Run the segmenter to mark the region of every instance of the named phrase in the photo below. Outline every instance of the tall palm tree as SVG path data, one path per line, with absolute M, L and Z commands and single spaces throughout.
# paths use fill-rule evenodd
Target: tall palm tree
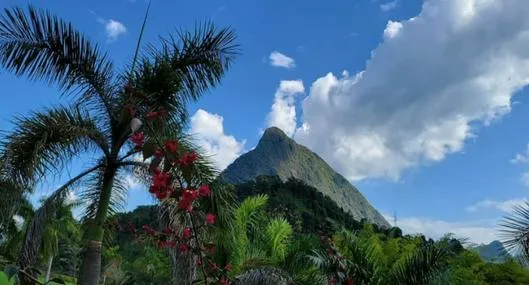
M 101 243 L 104 232 L 103 225 L 108 214 L 114 212 L 122 201 L 126 189 L 123 177 L 135 166 L 146 166 L 132 157 L 138 152 L 128 141 L 131 131 L 130 123 L 134 116 L 143 119 L 147 113 L 166 110 L 166 119 L 143 131 L 146 137 L 163 136 L 180 136 L 187 120 L 186 103 L 198 99 L 204 92 L 218 84 L 238 52 L 233 31 L 229 28 L 217 29 L 211 24 L 199 25 L 194 32 L 181 32 L 162 39 L 159 46 L 150 46 L 140 57 L 135 55 L 131 67 L 123 71 L 116 71 L 108 57 L 69 23 L 45 11 L 38 10 L 30 6 L 27 11 L 20 8 L 6 9 L 0 17 L 0 64 L 6 70 L 33 80 L 39 80 L 59 86 L 62 94 L 73 97 L 72 104 L 53 107 L 24 116 L 16 118 L 13 131 L 5 137 L 3 147 L 4 158 L 2 162 L 7 174 L 22 185 L 34 185 L 51 174 L 61 173 L 70 161 L 81 158 L 87 154 L 96 158 L 90 166 L 66 182 L 49 197 L 30 226 L 26 240 L 27 251 L 22 254 L 19 262 L 22 267 L 33 264 L 39 245 L 34 242 L 40 240 L 44 228 L 41 223 L 53 213 L 73 186 L 83 184 L 85 190 L 81 195 L 87 204 L 84 217 L 89 226 L 84 237 L 86 243 L 79 278 L 79 285 L 95 285 L 99 283 L 101 268 Z M 130 106 L 136 106 L 136 110 L 131 110 Z

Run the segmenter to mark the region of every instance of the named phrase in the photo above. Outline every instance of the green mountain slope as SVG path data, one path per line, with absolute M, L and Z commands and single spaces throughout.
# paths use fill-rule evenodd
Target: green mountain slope
M 299 179 L 318 190 L 333 200 L 340 207 L 351 214 L 357 220 L 365 219 L 369 222 L 384 228 L 390 228 L 389 224 L 378 211 L 374 209 L 361 193 L 342 176 L 335 171 L 322 159 L 318 155 L 286 136 L 280 129 L 273 127 L 266 130 L 255 149 L 241 156 L 225 169 L 221 175 L 221 179 L 228 183 L 237 184 L 252 180 L 261 175 L 278 176 L 285 182 L 291 177 Z

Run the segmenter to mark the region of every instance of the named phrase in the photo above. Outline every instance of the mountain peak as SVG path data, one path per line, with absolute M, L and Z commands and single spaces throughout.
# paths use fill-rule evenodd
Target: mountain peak
M 266 129 L 263 134 L 261 140 L 266 139 L 275 138 L 279 138 L 283 139 L 285 138 L 289 138 L 284 131 L 277 127 L 273 126 Z
M 269 127 L 264 133 L 255 149 L 242 155 L 224 170 L 221 176 L 225 182 L 236 184 L 252 180 L 261 175 L 272 176 L 279 176 L 284 182 L 292 177 L 296 178 L 317 189 L 337 203 L 343 209 L 351 214 L 358 220 L 365 219 L 370 222 L 386 228 L 390 226 L 380 213 L 376 211 L 356 188 L 340 174 L 335 171 L 319 156 L 304 146 L 298 144 L 277 127 Z

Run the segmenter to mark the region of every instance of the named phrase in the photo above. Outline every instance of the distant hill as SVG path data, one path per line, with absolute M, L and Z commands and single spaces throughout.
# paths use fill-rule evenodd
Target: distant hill
M 351 214 L 358 221 L 364 219 L 383 228 L 390 228 L 389 224 L 379 212 L 371 206 L 362 194 L 341 175 L 335 171 L 322 159 L 316 154 L 287 136 L 280 129 L 273 127 L 266 130 L 255 149 L 238 158 L 221 173 L 220 177 L 223 181 L 234 184 L 238 184 L 250 181 L 261 175 L 272 176 L 278 176 L 285 182 L 291 177 L 296 178 L 317 189 L 332 200 L 340 207 Z
M 488 244 L 484 245 L 478 245 L 470 248 L 474 251 L 476 252 L 485 260 L 489 262 L 503 262 L 506 258 L 510 256 L 500 241 L 495 240 Z
M 277 214 L 286 217 L 297 232 L 313 233 L 322 232 L 332 232 L 333 224 L 338 226 L 347 228 L 351 230 L 357 230 L 362 228 L 362 223 L 356 220 L 342 209 L 331 199 L 299 179 L 291 178 L 284 182 L 277 176 L 258 176 L 256 179 L 245 183 L 234 185 L 238 199 L 242 201 L 247 197 L 259 194 L 267 194 L 269 198 L 267 205 L 267 211 L 273 215 Z

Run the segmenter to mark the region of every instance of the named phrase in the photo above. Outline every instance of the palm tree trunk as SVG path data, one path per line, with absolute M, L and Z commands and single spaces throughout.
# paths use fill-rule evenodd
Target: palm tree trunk
M 45 283 L 46 283 L 50 280 L 52 264 L 53 262 L 53 255 L 51 255 L 49 256 L 47 272 L 45 278 Z
M 107 214 L 111 197 L 113 184 L 117 168 L 113 165 L 108 165 L 103 175 L 103 182 L 99 199 L 98 207 L 95 219 L 90 224 L 85 234 L 85 239 L 87 242 L 84 252 L 83 259 L 80 269 L 78 281 L 78 285 L 98 285 L 100 280 L 101 272 L 101 258 L 102 242 L 104 234 L 104 224 Z

